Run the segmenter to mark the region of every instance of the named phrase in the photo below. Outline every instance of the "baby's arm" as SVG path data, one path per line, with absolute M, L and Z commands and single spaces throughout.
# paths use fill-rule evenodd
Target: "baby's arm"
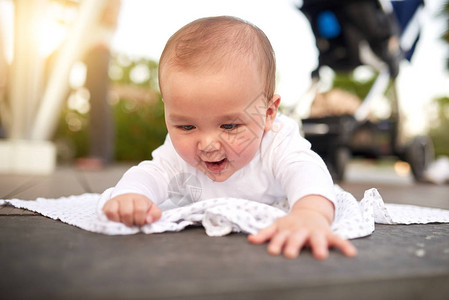
M 330 225 L 332 223 L 334 212 L 334 208 L 332 203 L 324 197 L 317 195 L 310 195 L 304 197 L 295 203 L 289 213 L 285 216 L 276 220 L 273 224 L 253 235 L 248 236 L 249 241 L 256 244 L 260 244 L 270 240 L 268 247 L 268 252 L 274 255 L 278 255 L 283 251 L 285 257 L 292 258 L 297 257 L 301 249 L 308 244 L 311 248 L 316 259 L 324 259 L 328 257 L 328 247 L 338 247 L 346 256 L 355 256 L 357 252 L 356 248 L 348 241 L 331 232 Z
M 132 226 L 134 225 L 141 226 L 145 224 L 150 224 L 160 218 L 162 213 L 160 209 L 150 199 L 143 195 L 132 193 L 124 194 L 112 198 L 105 203 L 103 210 L 108 219 L 117 222 L 121 222 L 128 226 Z

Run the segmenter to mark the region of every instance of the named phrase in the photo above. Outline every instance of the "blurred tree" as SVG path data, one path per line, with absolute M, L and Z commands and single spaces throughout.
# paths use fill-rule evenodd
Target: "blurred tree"
M 55 166 L 56 150 L 50 140 L 54 134 L 60 112 L 70 90 L 71 71 L 74 63 L 83 57 L 98 41 L 98 33 L 102 30 L 101 19 L 106 6 L 121 0 L 80 1 L 76 0 L 16 0 L 12 1 L 0 1 L 0 57 L 0 138 L 0 157 L 4 158 L 0 166 L 0 172 L 24 174 L 47 174 L 53 171 Z M 1 36 L 11 36 L 11 40 Z M 71 123 L 72 129 L 76 123 Z
M 89 156 L 78 159 L 77 163 L 77 167 L 85 169 L 97 169 L 112 162 L 114 154 L 114 126 L 113 117 L 109 103 L 109 81 L 108 74 L 111 51 L 110 45 L 114 32 L 117 28 L 121 2 L 118 0 L 113 1 L 109 0 L 106 5 L 98 21 L 98 29 L 94 36 L 94 41 L 87 51 L 84 60 L 87 69 L 84 87 L 89 91 L 90 115 L 89 122 L 90 122 L 88 138 L 89 140 Z
M 443 7 L 443 14 L 445 15 L 446 19 L 446 25 L 447 23 L 446 29 L 442 37 L 442 38 L 449 46 L 449 1 L 446 1 L 446 2 Z M 447 61 L 447 67 L 449 70 L 449 56 L 448 54 Z
M 116 129 L 116 149 L 115 158 L 118 160 L 126 160 L 139 161 L 151 158 L 151 152 L 163 143 L 167 132 L 165 124 L 163 105 L 158 86 L 158 64 L 152 60 L 142 59 L 129 60 L 128 58 L 121 56 L 116 56 L 113 60 L 111 67 L 117 71 L 116 77 L 111 76 L 113 81 L 113 86 L 112 91 L 118 101 L 114 107 L 114 117 Z
M 435 100 L 437 107 L 438 114 L 435 122 L 432 122 L 433 126 L 432 125 L 429 131 L 429 134 L 434 144 L 436 156 L 443 155 L 449 156 L 449 97 L 443 97 Z
M 158 64 L 152 60 L 144 59 L 133 59 L 116 53 L 111 59 L 109 76 L 111 80 L 110 96 L 113 113 L 115 136 L 115 159 L 119 161 L 139 161 L 151 158 L 151 152 L 163 143 L 167 133 L 164 118 L 163 105 L 158 87 L 157 74 Z M 55 139 L 59 149 L 60 159 L 70 162 L 74 158 L 82 157 L 88 154 L 88 140 L 89 124 L 88 120 L 90 112 L 80 109 L 69 100 L 61 116 Z
M 433 141 L 436 155 L 444 155 L 449 156 L 449 97 L 442 97 L 435 100 L 437 108 L 437 116 L 435 122 L 432 122 L 433 126 L 431 126 L 429 133 Z M 449 46 L 449 1 L 446 1 L 442 9 L 442 13 L 446 19 L 446 31 L 442 34 L 442 38 Z M 449 54 L 446 63 L 449 70 Z
M 347 91 L 357 96 L 361 99 L 365 98 L 370 90 L 376 78 L 377 74 L 368 80 L 364 81 L 360 81 L 355 79 L 352 72 L 337 72 L 334 79 L 332 88 L 339 88 L 343 90 Z

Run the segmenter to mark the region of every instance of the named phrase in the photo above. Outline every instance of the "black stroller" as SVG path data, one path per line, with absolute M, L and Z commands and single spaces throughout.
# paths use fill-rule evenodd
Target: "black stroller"
M 312 85 L 311 90 L 315 89 L 320 79 L 319 71 L 322 66 L 327 66 L 337 72 L 349 72 L 362 65 L 375 66 L 378 75 L 368 94 L 357 109 L 354 114 L 332 115 L 316 117 L 310 116 L 302 120 L 304 136 L 312 143 L 312 147 L 325 161 L 334 179 L 339 182 L 344 179 L 345 167 L 351 156 L 378 158 L 382 156 L 394 156 L 409 163 L 415 180 L 424 182 L 424 172 L 434 156 L 432 141 L 426 136 L 418 136 L 408 139 L 404 137 L 401 128 L 402 124 L 398 102 L 395 79 L 398 75 L 400 60 L 410 59 L 419 38 L 419 30 L 409 29 L 416 24 L 414 18 L 423 6 L 423 0 L 390 1 L 374 0 L 303 0 L 303 5 L 298 8 L 307 18 L 311 26 L 319 53 L 318 67 L 312 72 Z M 389 94 L 391 109 L 390 115 L 387 119 L 377 120 L 369 120 L 370 108 L 375 95 Z

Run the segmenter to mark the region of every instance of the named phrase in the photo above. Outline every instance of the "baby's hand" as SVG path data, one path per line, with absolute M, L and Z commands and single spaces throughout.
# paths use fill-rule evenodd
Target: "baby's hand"
M 322 260 L 328 258 L 328 247 L 337 247 L 346 255 L 351 257 L 357 254 L 356 248 L 347 240 L 343 239 L 332 233 L 330 227 L 328 219 L 318 211 L 306 209 L 291 211 L 288 215 L 278 219 L 271 225 L 255 234 L 248 237 L 249 241 L 255 244 L 261 244 L 269 240 L 268 250 L 269 254 L 278 255 L 283 251 L 284 256 L 288 258 L 296 258 L 304 246 L 309 245 L 315 258 Z
M 107 201 L 103 207 L 103 211 L 107 217 L 109 219 L 116 222 L 121 222 L 128 226 L 132 226 L 134 225 L 141 226 L 145 224 L 150 224 L 160 218 L 162 213 L 160 209 L 149 199 L 143 195 L 130 193 L 117 196 Z

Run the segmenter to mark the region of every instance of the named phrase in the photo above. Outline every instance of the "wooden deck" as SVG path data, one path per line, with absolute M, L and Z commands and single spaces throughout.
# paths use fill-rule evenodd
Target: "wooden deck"
M 46 298 L 50 299 L 248 299 L 449 299 L 449 224 L 407 225 L 376 225 L 376 230 L 371 236 L 353 241 L 360 253 L 356 258 L 347 258 L 334 250 L 326 261 L 316 261 L 306 249 L 296 261 L 268 255 L 264 245 L 258 246 L 248 243 L 244 234 L 237 234 L 216 238 L 206 236 L 202 228 L 190 228 L 181 232 L 149 235 L 109 236 L 87 232 L 72 226 L 26 211 L 5 206 L 0 208 L 0 299 Z M 117 165 L 98 172 L 85 172 L 62 166 L 51 176 L 34 176 L 0 175 L 0 198 L 34 199 L 40 196 L 54 198 L 88 192 L 100 192 L 115 184 L 129 165 Z M 362 167 L 349 174 L 348 179 L 342 186 L 360 199 L 364 190 L 373 187 L 377 187 L 386 202 L 411 204 L 449 209 L 449 186 L 414 185 L 409 178 L 399 178 L 391 173 Z

